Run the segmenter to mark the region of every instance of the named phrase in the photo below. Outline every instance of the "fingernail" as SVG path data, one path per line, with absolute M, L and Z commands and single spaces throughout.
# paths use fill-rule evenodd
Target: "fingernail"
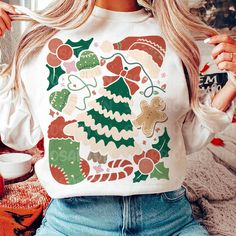
M 15 12 L 18 14 L 22 14 L 22 12 L 17 9 L 15 9 Z
M 211 39 L 212 38 L 208 38 L 204 40 L 204 43 L 209 43 Z

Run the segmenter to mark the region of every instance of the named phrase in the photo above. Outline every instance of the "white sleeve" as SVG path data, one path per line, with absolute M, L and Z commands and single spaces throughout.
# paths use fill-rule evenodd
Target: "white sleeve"
M 28 101 L 29 101 L 24 91 L 21 90 L 21 93 L 16 93 L 13 88 L 12 84 L 13 84 L 10 78 L 4 78 L 0 76 L 0 133 L 1 141 L 8 146 L 16 150 L 21 151 L 29 149 L 36 145 L 43 136 L 40 126 L 36 118 Z
M 186 114 L 183 124 L 182 129 L 183 136 L 185 144 L 186 150 L 187 155 L 200 150 L 209 143 L 215 135 L 217 133 L 222 131 L 232 123 L 233 116 L 235 111 L 235 103 L 236 102 L 232 101 L 228 109 L 224 112 L 216 108 L 211 106 L 212 98 L 216 91 L 212 91 L 207 93 L 206 92 L 204 96 L 200 96 L 200 100 L 203 105 L 203 110 L 207 111 L 209 119 L 206 121 L 202 119 L 198 116 L 191 110 Z
M 182 128 L 183 136 L 185 144 L 187 155 L 200 150 L 209 143 L 216 134 L 222 131 L 232 123 L 233 116 L 235 112 L 235 107 L 236 99 L 231 103 L 229 107 L 225 112 L 221 111 L 216 108 L 211 106 L 212 99 L 215 94 L 222 88 L 227 81 L 229 73 L 223 72 L 218 69 L 216 64 L 212 63 L 210 67 L 205 73 L 204 77 L 200 78 L 199 91 L 199 100 L 203 105 L 203 109 L 207 112 L 208 116 L 207 122 L 198 116 L 191 110 L 189 110 L 184 118 L 184 122 Z M 203 68 L 206 63 L 212 62 L 212 59 L 210 57 L 212 51 L 214 47 L 213 45 L 209 45 L 200 40 L 196 42 L 198 46 L 200 52 L 201 58 L 201 63 L 200 68 Z

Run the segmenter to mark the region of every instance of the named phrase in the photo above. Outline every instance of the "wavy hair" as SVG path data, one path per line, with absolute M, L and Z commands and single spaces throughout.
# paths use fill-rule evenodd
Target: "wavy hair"
M 205 121 L 216 117 L 209 116 L 209 110 L 199 102 L 199 74 L 200 56 L 199 51 L 193 36 L 194 33 L 200 34 L 205 37 L 209 37 L 218 34 L 215 30 L 209 27 L 191 14 L 184 0 L 137 0 L 140 5 L 152 12 L 157 19 L 167 40 L 179 56 L 185 66 L 188 73 L 187 84 L 188 82 L 190 104 L 195 114 Z M 78 28 L 88 19 L 94 8 L 96 0 L 60 0 L 52 2 L 45 10 L 36 13 L 17 5 L 15 8 L 25 14 L 12 16 L 12 19 L 17 21 L 22 20 L 31 22 L 29 29 L 22 37 L 17 47 L 12 62 L 2 72 L 2 74 L 9 74 L 14 82 L 14 87 L 19 88 L 21 84 L 20 81 L 20 71 L 25 62 L 35 54 L 39 52 L 48 40 L 60 30 L 65 30 Z

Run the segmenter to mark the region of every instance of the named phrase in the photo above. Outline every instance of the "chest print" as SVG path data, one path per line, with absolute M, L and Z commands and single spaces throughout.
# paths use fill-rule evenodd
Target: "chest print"
M 46 65 L 49 70 L 48 80 L 50 84 L 46 90 L 50 91 L 49 100 L 51 107 L 50 114 L 57 114 L 57 118 L 52 121 L 48 129 L 49 147 L 49 164 L 52 175 L 57 182 L 68 185 L 75 184 L 85 180 L 92 182 L 116 181 L 130 177 L 133 183 L 145 181 L 149 178 L 164 179 L 169 180 L 169 168 L 165 167 L 164 159 L 169 157 L 169 143 L 170 139 L 166 128 L 149 150 L 145 150 L 142 144 L 136 142 L 138 135 L 142 134 L 149 140 L 157 135 L 155 129 L 158 123 L 164 123 L 168 118 L 165 112 L 166 104 L 160 94 L 166 93 L 166 84 L 159 85 L 157 82 L 165 54 L 166 47 L 163 39 L 158 36 L 146 36 L 144 37 L 128 37 L 117 43 L 105 42 L 92 44 L 93 39 L 74 42 L 69 40 L 64 44 L 60 39 L 54 38 L 48 44 L 49 52 Z M 140 114 L 134 114 L 133 102 L 137 95 L 144 98 L 140 103 Z M 90 151 L 87 157 L 80 153 L 81 145 L 87 147 Z M 74 117 L 73 111 L 81 111 Z M 72 120 L 65 120 L 65 117 L 72 117 Z M 144 99 L 151 97 L 150 103 Z M 102 53 L 98 56 L 95 51 Z M 102 82 L 103 86 L 98 86 Z
M 159 97 L 154 97 L 151 102 L 150 105 L 145 101 L 141 101 L 140 106 L 142 111 L 140 115 L 133 121 L 134 125 L 138 128 L 142 128 L 143 133 L 148 137 L 152 136 L 154 131 L 154 128 L 157 122 L 163 122 L 167 120 L 168 118 L 166 114 L 162 111 L 165 109 L 165 102 Z

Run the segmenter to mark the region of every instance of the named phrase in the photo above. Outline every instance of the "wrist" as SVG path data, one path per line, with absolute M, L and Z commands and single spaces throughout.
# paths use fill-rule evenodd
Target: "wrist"
M 236 90 L 236 75 L 231 72 L 229 72 L 228 75 L 228 83 L 231 85 L 229 86 L 233 86 Z

